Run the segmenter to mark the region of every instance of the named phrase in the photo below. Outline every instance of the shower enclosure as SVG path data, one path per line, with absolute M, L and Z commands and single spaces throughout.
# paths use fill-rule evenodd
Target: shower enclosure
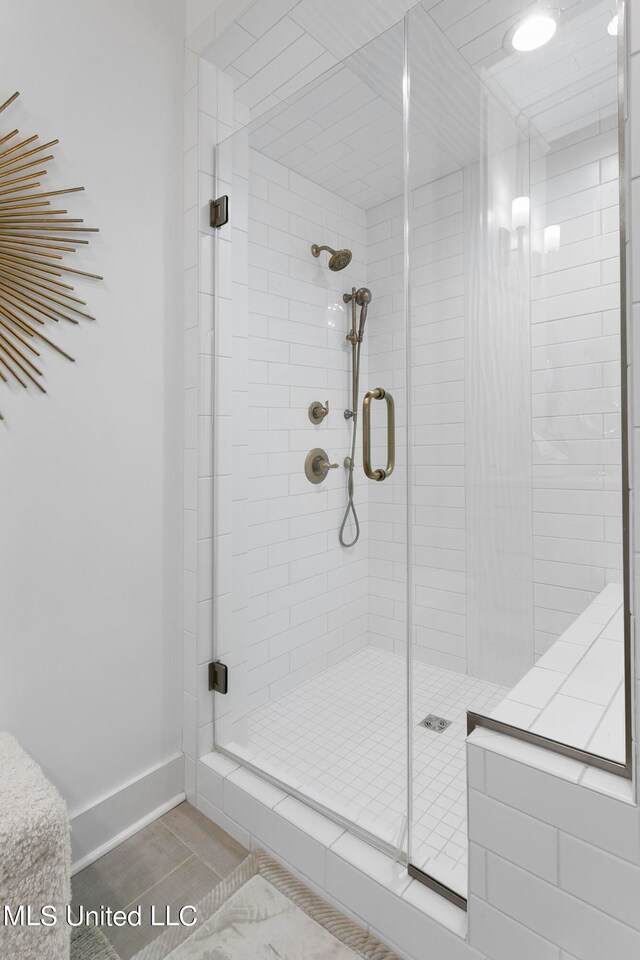
M 530 8 L 497 0 L 466 17 L 457 2 L 418 4 L 394 27 L 217 145 L 215 196 L 229 196 L 230 218 L 215 234 L 214 634 L 217 658 L 227 667 L 228 692 L 214 696 L 216 749 L 228 753 L 410 865 L 412 872 L 462 903 L 466 892 L 466 715 L 625 775 L 630 774 L 623 495 L 626 485 L 621 317 L 617 34 L 609 1 L 577 0 L 548 13 L 556 28 L 545 44 L 526 50 L 516 33 Z

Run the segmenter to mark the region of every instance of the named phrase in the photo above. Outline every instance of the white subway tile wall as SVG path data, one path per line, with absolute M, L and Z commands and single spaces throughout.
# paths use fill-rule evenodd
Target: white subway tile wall
M 403 259 L 403 210 L 402 197 L 375 205 L 367 210 L 367 279 L 373 295 L 367 327 L 368 379 L 362 391 L 380 386 L 393 394 L 396 413 L 396 471 L 383 482 L 368 484 L 369 514 L 369 643 L 398 655 L 406 655 L 406 444 L 404 434 L 406 426 L 406 394 Z M 374 402 L 372 412 L 372 441 L 375 466 L 386 464 L 386 418 L 383 404 Z
M 609 583 L 622 583 L 620 392 L 618 168 L 617 116 L 608 114 L 598 121 L 543 148 L 533 141 L 531 167 L 532 326 L 531 331 L 533 415 L 533 525 L 535 649 L 538 658 Z M 559 230 L 559 249 L 545 252 L 545 229 L 555 224 Z
M 348 453 L 351 427 L 342 412 L 350 406 L 350 349 L 345 340 L 350 320 L 350 309 L 341 295 L 364 284 L 366 268 L 365 212 L 252 148 L 249 163 L 249 463 L 251 520 L 248 532 L 250 665 L 247 677 L 247 709 L 251 711 L 275 699 L 360 648 L 367 642 L 367 486 L 360 478 L 356 484 L 356 502 L 361 525 L 360 541 L 347 551 L 339 544 L 338 533 L 346 504 L 346 471 L 342 463 Z M 330 462 L 339 464 L 320 485 L 311 485 L 304 473 L 305 457 L 312 447 L 326 449 Z M 326 252 L 315 260 L 310 249 L 312 243 L 353 250 L 353 261 L 341 272 L 329 271 Z M 307 412 L 312 401 L 328 402 L 330 412 L 321 425 L 311 425 Z M 363 351 L 362 377 L 366 376 L 366 355 Z
M 530 753 L 522 761 L 496 752 L 504 738 L 476 730 L 468 746 L 470 765 L 469 815 L 470 855 L 469 942 L 493 960 L 515 956 L 536 958 L 569 956 L 584 960 L 613 956 L 618 960 L 631 960 L 640 953 L 640 924 L 634 907 L 640 888 L 640 819 L 629 788 L 625 801 L 587 788 L 589 769 L 558 757 L 555 774 L 536 767 L 540 749 L 526 746 Z M 609 789 L 618 778 L 602 773 L 600 789 Z
M 412 533 L 414 548 L 414 657 L 442 668 L 466 674 L 465 490 L 464 449 L 463 186 L 460 170 L 413 191 L 411 257 L 412 297 L 411 363 L 413 384 L 414 466 Z M 402 196 L 367 211 L 369 275 L 372 289 L 383 298 L 378 307 L 385 319 L 370 339 L 370 371 L 383 384 L 392 383 L 400 399 L 399 438 L 406 427 L 404 301 L 403 200 Z M 405 655 L 406 584 L 406 457 L 403 449 L 401 467 L 393 482 L 377 485 L 370 493 L 371 643 Z
M 350 427 L 342 413 L 350 404 L 349 351 L 345 339 L 350 317 L 341 295 L 364 282 L 366 239 L 363 211 L 250 148 L 246 130 L 241 130 L 218 146 L 215 182 L 207 183 L 201 206 L 206 214 L 206 196 L 230 193 L 233 222 L 215 236 L 215 285 L 209 281 L 208 296 L 215 293 L 216 313 L 216 496 L 215 537 L 216 653 L 232 666 L 234 679 L 229 695 L 219 703 L 216 719 L 218 742 L 247 742 L 246 714 L 358 649 L 366 642 L 368 615 L 366 484 L 359 480 L 355 492 L 362 533 L 358 545 L 346 551 L 338 545 L 338 532 L 346 504 L 344 458 L 349 451 Z M 306 452 L 319 445 L 341 466 L 320 485 L 312 486 L 303 474 Z M 312 242 L 350 247 L 355 255 L 346 271 L 329 272 L 325 257 L 315 261 L 310 250 Z M 329 401 L 330 416 L 317 428 L 308 421 L 307 409 L 314 400 Z M 201 261 L 203 287 L 212 275 L 212 249 L 205 249 Z M 362 376 L 366 378 L 366 354 L 363 350 Z M 205 335 L 210 321 L 208 300 Z M 206 643 L 201 653 L 211 656 Z
M 414 639 L 413 655 L 418 659 L 464 674 L 468 672 L 467 633 L 465 423 L 464 240 L 464 171 L 457 171 L 421 187 L 412 182 L 410 215 L 411 345 L 413 477 L 412 482 L 413 599 Z
M 535 658 L 540 656 L 608 584 L 622 577 L 619 352 L 619 265 L 617 210 L 617 133 L 611 116 L 544 149 L 536 145 L 531 165 L 532 239 L 532 305 L 531 346 L 533 531 Z M 411 255 L 412 300 L 411 361 L 413 383 L 414 463 L 413 512 L 415 657 L 463 673 L 482 665 L 468 662 L 466 549 L 464 257 L 472 238 L 464 236 L 464 178 L 461 170 L 413 191 Z M 369 283 L 383 299 L 375 304 L 384 317 L 369 342 L 369 370 L 382 382 L 393 383 L 404 397 L 403 268 L 403 199 L 399 198 L 367 210 Z M 405 647 L 404 473 L 399 472 L 394 483 L 378 485 L 370 491 L 370 642 L 401 654 Z M 559 251 L 544 253 L 544 228 L 554 223 L 560 228 Z M 588 298 L 589 313 L 579 305 Z

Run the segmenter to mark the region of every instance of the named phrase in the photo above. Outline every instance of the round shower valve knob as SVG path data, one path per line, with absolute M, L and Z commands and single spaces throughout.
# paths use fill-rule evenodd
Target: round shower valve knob
M 309 405 L 308 412 L 309 420 L 315 425 L 320 424 L 329 413 L 329 402 L 328 399 L 324 405 L 319 401 L 314 401 Z
M 338 469 L 339 463 L 330 463 L 327 452 L 321 448 L 314 448 L 308 454 L 305 461 L 305 474 L 308 480 L 312 483 L 317 484 L 323 481 L 331 469 Z

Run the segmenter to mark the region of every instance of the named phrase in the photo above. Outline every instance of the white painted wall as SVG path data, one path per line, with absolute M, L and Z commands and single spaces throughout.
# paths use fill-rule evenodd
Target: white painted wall
M 58 340 L 78 358 L 74 366 L 52 355 L 46 358 L 48 396 L 34 397 L 3 390 L 0 406 L 7 419 L 0 432 L 1 623 L 0 727 L 14 732 L 63 792 L 73 815 L 174 756 L 180 748 L 180 603 L 181 373 L 179 170 L 183 13 L 180 0 L 115 0 L 111 2 L 12 0 L 4 5 L 0 41 L 0 90 L 22 92 L 20 106 L 2 115 L 2 126 L 61 140 L 54 163 L 48 165 L 57 187 L 85 185 L 87 192 L 65 204 L 102 230 L 78 264 L 105 274 L 104 284 L 78 283 L 98 321 L 57 331 Z M 139 817 L 167 798 L 159 787 L 135 813 Z
M 196 30 L 208 18 L 215 15 L 215 11 L 220 7 L 224 0 L 185 0 L 185 15 L 186 35 L 188 36 Z
M 193 51 L 201 52 L 209 46 L 215 39 L 226 31 L 242 14 L 254 5 L 255 0 L 184 0 L 184 26 L 189 47 Z

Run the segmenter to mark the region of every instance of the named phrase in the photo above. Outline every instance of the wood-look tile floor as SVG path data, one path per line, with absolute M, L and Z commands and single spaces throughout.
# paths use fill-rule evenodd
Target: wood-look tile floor
M 224 878 L 230 874 L 250 852 L 188 803 L 184 802 L 156 821 L 74 876 L 72 883 L 72 904 L 75 910 L 82 904 L 86 909 L 96 909 L 102 906 L 118 909 L 132 908 L 141 904 L 143 923 L 140 927 L 104 927 L 103 931 L 122 960 L 127 960 L 163 932 L 163 927 L 151 927 L 149 923 L 150 906 L 154 904 L 160 916 L 168 905 L 175 911 L 186 904 L 196 904 Z

